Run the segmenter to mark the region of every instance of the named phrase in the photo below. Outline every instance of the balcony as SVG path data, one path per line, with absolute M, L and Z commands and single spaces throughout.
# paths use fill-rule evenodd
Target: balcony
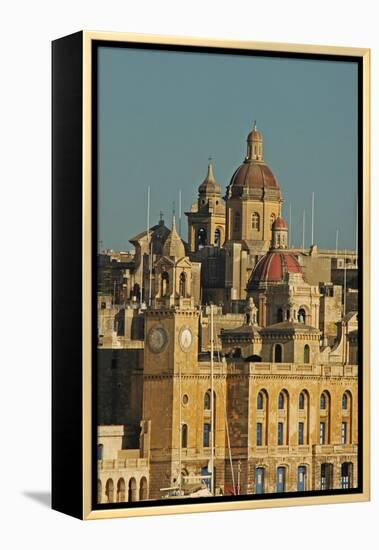
M 107 470 L 105 471 L 118 470 L 116 471 L 127 469 L 148 469 L 149 464 L 148 459 L 144 458 L 130 458 L 128 459 L 110 459 L 98 460 L 98 470 Z

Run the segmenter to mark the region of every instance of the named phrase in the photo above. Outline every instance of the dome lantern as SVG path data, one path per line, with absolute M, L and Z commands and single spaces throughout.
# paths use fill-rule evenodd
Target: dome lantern
M 288 226 L 286 221 L 282 217 L 278 217 L 272 225 L 272 234 L 271 249 L 288 249 Z
M 261 133 L 257 129 L 256 125 L 256 121 L 254 121 L 253 128 L 249 134 L 247 138 L 247 152 L 246 161 L 254 161 L 263 162 L 263 138 Z

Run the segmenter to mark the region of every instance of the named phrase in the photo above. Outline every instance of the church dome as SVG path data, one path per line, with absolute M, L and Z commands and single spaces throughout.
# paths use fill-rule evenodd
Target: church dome
M 175 217 L 173 219 L 172 229 L 164 243 L 162 252 L 164 256 L 169 257 L 182 258 L 186 256 L 185 249 L 183 242 L 176 230 Z
M 273 230 L 278 229 L 288 229 L 288 225 L 284 218 L 280 217 L 278 217 L 274 222 L 272 226 L 272 228 Z
M 280 200 L 280 189 L 275 177 L 269 167 L 263 163 L 256 163 L 253 161 L 245 160 L 243 164 L 237 168 L 231 179 L 229 187 L 232 196 L 241 196 L 245 190 L 255 190 L 260 192 L 271 191 Z
M 255 122 L 253 129 L 249 134 L 247 138 L 247 154 L 243 163 L 237 169 L 234 173 L 229 184 L 227 192 L 227 196 L 236 197 L 247 195 L 257 199 L 267 198 L 273 200 L 281 200 L 280 188 L 274 175 L 263 159 L 263 140 L 262 135 L 256 128 Z
M 287 274 L 298 273 L 302 274 L 301 266 L 295 256 L 291 252 L 285 251 L 276 251 L 274 250 L 269 252 L 259 260 L 250 278 L 247 286 L 247 290 L 252 290 L 260 283 L 277 283 L 286 281 Z

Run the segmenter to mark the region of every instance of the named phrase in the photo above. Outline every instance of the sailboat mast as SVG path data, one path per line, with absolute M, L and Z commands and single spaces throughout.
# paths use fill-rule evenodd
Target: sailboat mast
M 314 244 L 314 192 L 312 192 L 312 209 L 311 226 L 311 246 L 315 245 Z
M 150 264 L 151 254 L 150 248 L 151 244 L 150 239 L 150 186 L 148 186 L 147 195 L 147 233 L 148 255 L 148 292 L 146 297 L 145 295 L 145 301 L 149 304 L 147 305 L 151 305 L 151 268 Z
M 211 384 L 211 458 L 210 462 L 211 466 L 211 494 L 214 495 L 214 382 L 213 378 L 214 372 L 214 319 L 213 304 L 211 304 L 210 307 L 211 334 L 211 340 L 210 344 L 211 352 L 210 364 Z
M 182 479 L 182 432 L 183 428 L 182 423 L 182 412 L 181 401 L 182 397 L 181 376 L 181 363 L 179 360 L 179 467 L 178 484 L 180 493 L 181 495 Z

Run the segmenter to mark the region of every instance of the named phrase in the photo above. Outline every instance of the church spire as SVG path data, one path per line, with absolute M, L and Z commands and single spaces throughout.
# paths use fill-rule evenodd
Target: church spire
M 171 231 L 166 240 L 163 247 L 163 256 L 179 258 L 186 257 L 184 244 L 176 230 L 175 213 L 173 213 L 172 223 L 172 227 Z
M 213 171 L 212 159 L 210 156 L 208 160 L 207 174 L 204 180 L 199 187 L 198 191 L 200 195 L 216 194 L 221 196 L 221 189 L 220 185 L 216 182 L 215 177 Z

